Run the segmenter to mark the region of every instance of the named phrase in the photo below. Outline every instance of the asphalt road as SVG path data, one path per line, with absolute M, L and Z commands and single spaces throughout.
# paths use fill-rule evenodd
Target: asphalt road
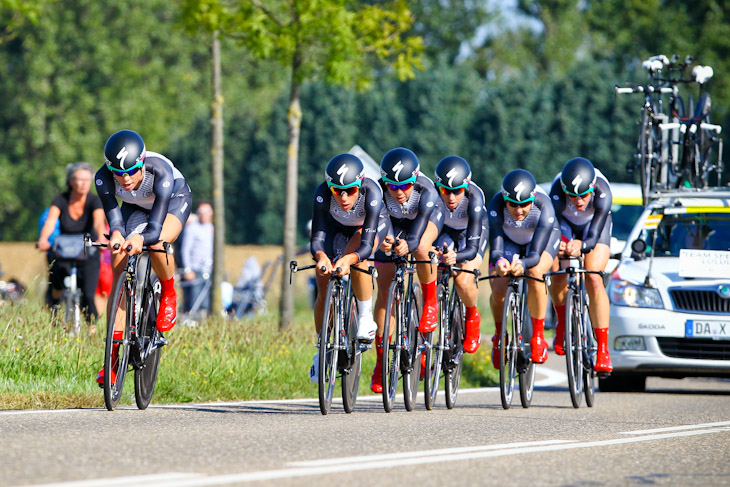
M 597 393 L 595 407 L 573 409 L 564 380 L 564 362 L 553 356 L 539 371 L 532 407 L 521 409 L 518 395 L 509 411 L 502 409 L 497 388 L 462 391 L 455 409 L 447 410 L 440 394 L 436 409 L 426 412 L 420 396 L 418 410 L 406 412 L 400 399 L 394 412 L 386 414 L 378 397 L 360 399 L 353 414 L 347 415 L 337 403 L 329 416 L 322 416 L 315 400 L 225 403 L 152 407 L 144 412 L 132 408 L 118 410 L 0 411 L 0 486 L 26 485 L 171 487 L 233 485 L 321 486 L 410 485 L 497 485 L 544 486 L 665 485 L 730 486 L 730 381 L 703 379 L 667 380 L 649 378 L 646 393 Z

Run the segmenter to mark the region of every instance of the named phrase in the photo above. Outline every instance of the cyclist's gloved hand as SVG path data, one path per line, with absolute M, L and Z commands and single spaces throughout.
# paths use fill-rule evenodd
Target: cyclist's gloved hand
M 393 237 L 391 236 L 386 236 L 380 246 L 380 248 L 383 252 L 388 253 L 392 251 L 393 243 Z
M 333 269 L 332 263 L 325 253 L 321 251 L 317 253 L 317 257 L 316 272 L 320 275 L 328 275 L 332 273 Z
M 394 248 L 395 253 L 400 256 L 406 256 L 409 252 L 407 241 L 403 239 L 398 239 L 400 240 L 396 240 Z
M 139 234 L 135 234 L 123 242 L 122 248 L 129 256 L 135 255 L 141 253 L 143 248 L 144 242 L 143 237 Z
M 114 231 L 109 240 L 109 246 L 112 254 L 120 254 L 123 250 L 123 245 L 125 241 L 124 237 L 122 235 L 119 231 Z
M 579 257 L 581 254 L 582 244 L 582 240 L 572 240 L 566 244 L 566 249 L 565 253 L 571 257 Z
M 453 249 L 449 249 L 445 244 L 441 250 L 442 259 L 444 263 L 451 266 L 456 264 L 456 253 Z
M 496 271 L 499 276 L 504 276 L 509 273 L 511 266 L 510 262 L 506 258 L 502 257 L 495 262 Z

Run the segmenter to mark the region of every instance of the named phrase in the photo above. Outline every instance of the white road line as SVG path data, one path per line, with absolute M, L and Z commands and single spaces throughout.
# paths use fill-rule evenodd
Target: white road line
M 621 432 L 621 434 L 637 435 L 657 433 L 673 431 L 678 431 L 714 427 L 725 426 L 730 425 L 730 421 L 725 421 L 723 422 L 707 423 L 691 425 L 686 425 L 653 429 L 631 431 L 625 432 Z
M 28 486 L 29 487 L 93 487 L 102 485 L 106 487 L 140 485 L 147 485 L 146 482 L 173 481 L 178 481 L 186 479 L 205 477 L 205 474 L 187 473 L 166 473 L 164 474 L 154 474 L 150 475 L 97 479 L 81 481 L 47 484 L 40 484 Z
M 470 460 L 516 455 L 524 455 L 528 453 L 545 452 L 585 448 L 592 448 L 623 444 L 730 432 L 730 428 L 720 427 L 716 428 L 669 433 L 587 442 L 573 442 L 569 441 L 547 445 L 536 442 L 529 446 L 496 450 L 485 450 L 488 446 L 465 447 L 463 452 L 438 456 L 429 455 L 424 452 L 409 452 L 409 458 L 389 458 L 384 460 L 374 461 L 367 457 L 356 457 L 347 462 L 341 459 L 335 464 L 319 465 L 320 459 L 309 462 L 297 462 L 298 467 L 214 476 L 205 476 L 193 478 L 180 478 L 140 484 L 145 487 L 203 487 L 290 478 L 294 478 L 341 473 L 350 473 L 354 471 L 400 467 L 413 465 Z M 50 484 L 56 487 L 89 487 L 94 484 L 64 483 L 66 484 Z M 108 486 L 109 479 L 99 479 L 98 485 Z
M 530 446 L 536 446 L 569 443 L 573 440 L 544 440 L 546 441 L 526 442 L 521 442 L 470 447 L 461 447 L 407 452 L 351 457 L 343 457 L 309 461 L 295 462 L 290 462 L 285 465 L 295 467 L 311 467 L 338 464 L 343 462 L 347 463 L 370 462 L 385 460 L 401 459 L 426 456 L 429 457 L 445 455 L 449 455 L 479 451 L 503 450 L 513 448 L 520 448 Z

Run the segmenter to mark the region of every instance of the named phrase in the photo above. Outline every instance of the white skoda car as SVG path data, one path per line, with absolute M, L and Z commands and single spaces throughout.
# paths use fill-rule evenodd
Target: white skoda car
M 644 390 L 647 376 L 678 378 L 698 376 L 730 377 L 730 190 L 702 190 L 669 192 L 650 203 L 641 215 L 627 239 L 629 243 L 623 251 L 619 265 L 611 275 L 607 289 L 610 301 L 610 350 L 614 371 L 609 378 L 598 381 L 602 391 Z

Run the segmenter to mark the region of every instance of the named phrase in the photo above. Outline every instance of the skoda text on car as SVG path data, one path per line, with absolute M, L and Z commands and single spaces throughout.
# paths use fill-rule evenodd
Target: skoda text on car
M 611 276 L 607 290 L 610 301 L 610 350 L 615 372 L 607 379 L 601 380 L 601 390 L 644 390 L 646 376 L 679 377 L 730 377 L 730 190 L 695 191 L 667 193 L 647 206 L 628 237 L 629 245 L 622 251 L 620 263 Z

